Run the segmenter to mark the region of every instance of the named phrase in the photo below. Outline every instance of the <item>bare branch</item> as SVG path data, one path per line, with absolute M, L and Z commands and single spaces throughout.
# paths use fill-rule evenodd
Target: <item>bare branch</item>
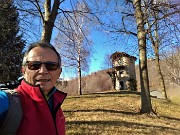
M 43 22 L 44 22 L 44 18 L 43 14 L 39 5 L 39 2 L 36 0 L 35 0 L 36 4 L 35 4 L 32 2 L 36 7 L 40 15 Z

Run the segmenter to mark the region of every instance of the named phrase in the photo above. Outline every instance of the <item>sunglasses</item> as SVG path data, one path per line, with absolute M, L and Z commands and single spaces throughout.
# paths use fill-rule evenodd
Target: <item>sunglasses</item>
M 54 71 L 58 69 L 59 67 L 59 63 L 55 62 L 47 61 L 47 62 L 33 61 L 27 61 L 26 64 L 29 70 L 36 70 L 40 69 L 42 64 L 44 64 L 47 70 L 52 71 Z

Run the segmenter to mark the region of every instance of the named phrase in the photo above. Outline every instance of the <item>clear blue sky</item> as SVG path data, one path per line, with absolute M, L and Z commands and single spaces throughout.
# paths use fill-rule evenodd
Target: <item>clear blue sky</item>
M 102 69 L 103 64 L 105 56 L 105 55 L 115 53 L 113 52 L 118 51 L 122 52 L 122 51 L 126 52 L 130 54 L 132 54 L 124 50 L 124 44 L 126 44 L 126 42 L 123 38 L 116 41 L 111 41 L 111 38 L 103 33 L 104 32 L 99 32 L 95 30 L 92 30 L 90 34 L 90 37 L 93 43 L 92 44 L 92 52 L 89 67 L 89 72 L 85 74 L 91 74 L 89 73 L 95 72 Z M 75 68 L 69 68 L 63 70 L 62 77 L 68 78 L 70 77 L 74 77 L 75 75 Z M 37 35 L 40 35 L 41 35 L 41 28 L 39 29 L 37 29 L 36 34 L 38 34 L 36 35 L 32 34 L 29 35 L 33 38 L 33 39 L 28 42 L 36 41 L 41 37 L 37 37 Z M 53 38 L 56 37 L 56 30 L 54 29 L 51 42 L 53 43 Z M 35 20 L 33 21 L 37 23 L 37 26 L 40 25 L 41 22 Z M 69 5 L 66 3 L 62 3 L 64 4 L 67 9 Z M 115 16 L 115 14 L 111 15 L 110 14 L 110 19 L 111 17 L 114 18 Z M 106 21 L 108 20 L 110 21 L 106 16 Z M 29 37 L 26 38 L 29 40 Z M 113 44 L 116 42 L 116 45 Z M 62 4 L 61 6 L 63 6 Z M 117 15 L 116 17 L 118 17 Z M 112 4 L 111 5 L 112 7 Z
M 115 52 L 116 51 L 124 51 L 123 48 L 122 49 L 120 45 L 114 45 L 109 41 L 108 36 L 106 36 L 102 33 L 96 31 L 92 31 L 92 37 L 93 43 L 92 47 L 93 49 L 93 53 L 91 58 L 90 71 L 89 71 L 90 73 L 93 72 L 100 70 L 102 69 L 100 68 L 102 68 L 105 57 L 107 54 L 111 54 Z

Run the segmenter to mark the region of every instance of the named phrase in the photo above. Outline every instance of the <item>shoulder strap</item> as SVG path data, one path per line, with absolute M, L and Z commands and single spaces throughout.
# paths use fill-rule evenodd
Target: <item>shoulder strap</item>
M 9 100 L 9 108 L 5 118 L 3 121 L 2 125 L 0 127 L 0 135 L 15 135 L 21 121 L 23 115 L 19 96 L 19 93 L 16 92 L 16 90 L 5 90 L 6 94 L 7 93 Z

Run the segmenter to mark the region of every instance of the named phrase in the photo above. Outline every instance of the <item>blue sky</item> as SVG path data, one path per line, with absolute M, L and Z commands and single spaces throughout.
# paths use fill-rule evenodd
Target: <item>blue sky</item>
M 110 40 L 109 38 L 102 33 L 95 31 L 93 31 L 92 34 L 93 46 L 92 44 L 93 52 L 91 59 L 90 71 L 89 71 L 90 73 L 93 72 L 100 70 L 101 70 L 101 69 L 103 65 L 104 59 L 107 54 L 111 54 L 116 51 L 123 51 L 123 49 L 119 47 L 121 46 L 119 45 L 120 46 L 116 45 L 116 46 L 111 44 L 111 43 L 107 41 Z
M 85 74 L 91 74 L 89 73 L 95 72 L 102 69 L 102 65 L 104 61 L 105 55 L 115 53 L 113 52 L 118 51 L 122 52 L 122 51 L 126 52 L 123 46 L 128 42 L 124 39 L 124 35 L 120 35 L 123 36 L 116 41 L 114 40 L 113 42 L 110 37 L 110 36 L 104 34 L 103 31 L 98 31 L 94 29 L 93 29 L 89 35 L 93 43 L 92 44 L 92 53 L 89 65 L 89 72 Z M 41 28 L 37 29 L 38 25 L 42 24 L 41 23 L 40 21 L 36 21 L 36 19 L 32 22 L 36 22 L 37 27 L 33 29 L 36 29 L 35 33 L 38 35 L 30 34 L 31 35 L 33 39 L 29 42 L 36 41 L 41 37 L 39 37 L 37 35 L 41 36 Z M 62 76 L 66 78 L 67 77 L 74 77 L 75 75 L 75 68 L 67 68 L 69 69 L 64 69 L 63 72 Z M 113 13 L 113 14 L 111 13 L 109 17 L 112 19 L 114 19 L 115 15 L 118 18 L 117 14 Z M 51 42 L 53 43 L 53 39 L 56 35 L 56 30 L 54 29 Z M 110 19 L 106 17 L 104 17 L 106 21 L 110 21 Z M 67 9 L 68 5 L 69 6 L 67 3 L 63 3 Z M 26 38 L 29 40 L 29 37 Z M 112 4 L 109 5 L 113 6 Z M 127 53 L 132 54 L 128 52 L 127 52 Z M 63 6 L 62 4 L 61 6 Z M 115 46 L 114 44 L 115 42 Z
M 119 52 L 125 51 L 123 46 L 121 46 L 121 43 L 123 43 L 123 41 L 118 43 L 115 45 L 113 45 L 113 42 L 110 37 L 106 35 L 101 32 L 99 32 L 95 30 L 94 29 L 91 33 L 90 37 L 93 42 L 93 43 L 91 47 L 92 53 L 90 60 L 91 62 L 89 64 L 89 72 L 84 74 L 89 74 L 93 72 L 95 72 L 101 70 L 103 65 L 104 59 L 106 54 L 111 54 L 115 52 L 116 51 L 121 51 Z M 63 69 L 62 78 L 68 78 L 78 76 L 75 73 L 76 69 L 74 68 L 65 68 L 67 69 Z M 116 42 L 115 40 L 114 42 Z

